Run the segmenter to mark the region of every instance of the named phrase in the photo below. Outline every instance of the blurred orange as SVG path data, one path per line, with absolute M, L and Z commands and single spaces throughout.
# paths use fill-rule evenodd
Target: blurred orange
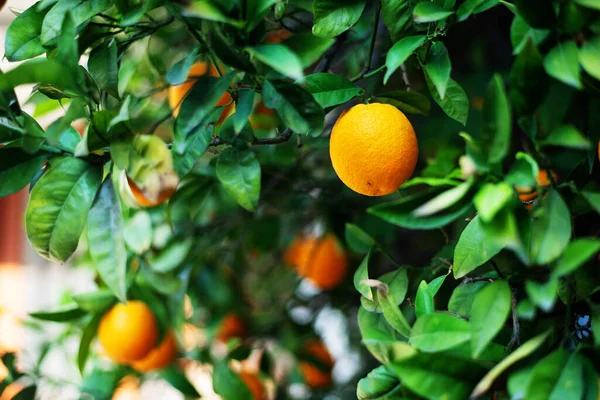
M 174 333 L 170 330 L 165 336 L 161 344 L 150 352 L 147 356 L 140 360 L 136 361 L 131 364 L 133 368 L 140 372 L 147 372 L 152 370 L 156 370 L 164 368 L 171 364 L 175 358 L 177 353 L 177 345 Z
M 246 334 L 246 326 L 245 322 L 241 318 L 241 317 L 234 313 L 230 313 L 225 316 L 221 322 L 217 331 L 216 338 L 217 340 L 225 343 L 234 338 L 243 338 Z
M 319 361 L 321 365 L 317 366 L 309 361 L 302 361 L 299 363 L 299 367 L 308 386 L 316 389 L 329 386 L 333 383 L 331 374 L 331 370 L 334 364 L 334 361 L 324 344 L 316 340 L 306 342 L 304 349 L 305 354 Z

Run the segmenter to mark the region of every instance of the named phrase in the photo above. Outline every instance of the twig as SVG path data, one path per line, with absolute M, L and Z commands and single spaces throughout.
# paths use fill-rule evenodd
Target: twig
M 339 35 L 333 45 L 326 51 L 321 60 L 317 66 L 314 70 L 314 73 L 326 72 L 329 68 L 335 56 L 342 46 L 347 36 L 347 32 L 343 32 L 340 36 Z
M 445 311 L 440 311 L 440 312 L 454 316 L 468 321 L 469 319 L 469 318 L 460 314 L 451 311 L 443 310 Z
M 467 277 L 468 278 L 464 278 L 462 282 L 464 284 L 469 284 L 477 282 L 493 282 L 498 279 L 496 279 L 487 277 L 471 277 L 473 278 Z
M 506 354 L 510 353 L 514 348 L 520 346 L 520 324 L 518 319 L 517 310 L 517 297 L 516 292 L 513 288 L 511 291 L 511 307 L 512 313 L 513 333 L 505 351 Z
M 412 86 L 409 80 L 405 63 L 402 63 L 400 66 L 402 74 L 402 79 L 406 87 L 406 91 L 410 91 L 412 88 Z
M 499 269 L 497 264 L 496 263 L 493 259 L 488 260 L 493 267 L 496 272 L 501 279 L 505 279 L 505 278 Z
M 369 78 L 381 72 L 385 69 L 386 65 L 382 65 L 370 71 L 364 71 L 355 77 L 351 79 L 351 82 L 356 82 L 361 79 L 366 78 L 364 79 Z

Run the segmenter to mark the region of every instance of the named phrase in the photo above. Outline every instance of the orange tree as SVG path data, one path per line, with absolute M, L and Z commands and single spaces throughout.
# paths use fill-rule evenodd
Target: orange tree
M 58 309 L 30 314 L 34 319 L 65 322 L 69 334 L 81 337 L 76 361 L 84 379 L 77 389 L 96 398 L 108 398 L 125 375 L 161 377 L 191 398 L 199 396 L 188 366 L 211 364 L 214 390 L 225 399 L 323 397 L 371 399 L 598 399 L 599 298 L 600 194 L 597 144 L 600 137 L 600 7 L 595 0 L 186 0 L 44 0 L 18 14 L 6 33 L 5 55 L 9 61 L 25 61 L 0 76 L 0 197 L 31 187 L 25 222 L 30 245 L 42 256 L 58 264 L 68 261 L 96 270 L 97 291 L 68 295 Z M 335 359 L 319 341 L 316 316 L 340 314 L 348 329 L 332 340 L 361 353 L 341 363 L 355 375 L 345 380 L 330 377 Z M 22 396 L 30 395 L 44 378 L 39 367 L 18 371 L 10 353 L 2 358 L 9 372 L 0 389 L 16 380 L 29 385 Z M 12 89 L 22 84 L 36 84 L 28 101 L 34 114 L 23 111 Z M 35 118 L 61 106 L 66 113 L 45 128 Z M 314 288 L 307 292 L 299 277 L 305 277 Z M 293 390 L 294 383 L 305 383 L 306 391 Z

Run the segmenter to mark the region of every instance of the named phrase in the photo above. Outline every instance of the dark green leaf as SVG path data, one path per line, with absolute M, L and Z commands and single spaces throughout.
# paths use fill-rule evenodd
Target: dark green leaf
M 89 324 L 87 325 L 82 334 L 79 346 L 77 359 L 78 363 L 78 367 L 81 373 L 84 371 L 87 360 L 89 353 L 91 343 L 97 333 L 98 327 L 102 318 L 103 314 L 97 314 L 91 319 Z
M 528 114 L 533 112 L 541 103 L 547 91 L 548 79 L 543 67 L 543 58 L 534 44 L 532 38 L 527 38 L 524 48 L 515 59 L 510 75 L 510 86 L 509 95 L 512 104 L 518 114 Z
M 454 275 L 456 279 L 461 278 L 488 261 L 502 250 L 502 246 L 493 241 L 486 240 L 486 236 L 479 216 L 475 216 L 462 232 L 455 249 L 453 269 Z
M 554 78 L 570 86 L 580 89 L 582 88 L 581 77 L 578 60 L 578 50 L 576 44 L 572 41 L 567 41 L 559 44 L 549 51 L 547 55 L 545 56 L 543 65 L 547 73 Z
M 525 395 L 526 400 L 549 400 L 578 399 L 582 398 L 584 388 L 582 378 L 583 366 L 580 356 L 576 353 L 570 353 L 565 350 L 558 350 L 551 354 L 535 365 L 531 373 Z
M 556 18 L 552 3 L 545 0 L 515 0 L 513 3 L 517 6 L 520 17 L 521 16 L 526 20 L 529 25 L 535 28 L 553 28 Z
M 313 7 L 314 18 L 312 31 L 314 35 L 322 37 L 334 37 L 344 32 L 353 26 L 359 19 L 366 5 L 366 0 L 349 0 L 342 3 L 334 0 L 315 0 Z
M 152 221 L 149 213 L 145 211 L 138 211 L 125 223 L 123 235 L 127 247 L 132 250 L 137 254 L 142 254 L 148 251 L 152 244 L 153 229 L 152 225 Z
M 525 20 L 518 15 L 516 15 L 511 26 L 510 36 L 513 49 L 513 54 L 519 54 L 525 47 L 528 41 L 531 40 L 534 45 L 537 46 L 543 42 L 551 32 L 549 30 L 535 29 L 530 27 L 525 21 Z
M 60 34 L 65 16 L 68 11 L 73 19 L 74 23 L 78 30 L 82 29 L 82 25 L 87 23 L 94 15 L 102 12 L 112 6 L 112 2 L 108 0 L 59 0 L 47 13 L 43 21 L 40 38 L 43 45 L 47 45 Z
M 527 281 L 525 284 L 525 288 L 530 300 L 536 305 L 546 312 L 550 311 L 553 307 L 557 297 L 558 283 L 558 279 L 551 279 L 545 283 L 538 283 L 534 281 Z
M 511 129 L 512 123 L 510 107 L 504 88 L 504 84 L 502 79 L 499 75 L 495 75 L 488 87 L 485 98 L 482 113 L 482 129 L 485 136 L 492 143 L 489 152 L 489 163 L 498 163 L 502 161 L 506 155 L 509 149 L 511 141 Z
M 571 242 L 565 250 L 562 257 L 557 262 L 553 270 L 553 276 L 557 277 L 571 273 L 582 265 L 600 251 L 600 240 L 594 239 L 580 238 L 582 239 L 576 239 Z
M 254 99 L 255 95 L 254 90 L 247 90 L 239 92 L 239 97 L 236 106 L 236 111 L 233 117 L 234 127 L 235 132 L 238 134 L 242 131 L 247 124 L 248 123 L 248 119 L 252 112 L 254 104 Z
M 126 301 L 126 268 L 127 256 L 124 237 L 124 224 L 120 200 L 115 190 L 111 179 L 106 179 L 99 192 L 89 213 L 88 220 L 87 235 L 90 255 L 100 276 L 104 282 L 121 301 Z
M 116 299 L 111 291 L 103 288 L 93 292 L 85 293 L 81 294 L 73 295 L 73 299 L 81 309 L 89 312 L 96 313 L 103 312 L 115 303 Z
M 452 348 L 468 341 L 471 339 L 471 332 L 469 322 L 451 315 L 439 312 L 435 312 L 419 317 L 413 326 L 409 343 L 421 351 L 426 352 L 439 352 Z
M 540 144 L 545 145 L 556 146 L 579 149 L 586 149 L 591 147 L 589 142 L 585 136 L 576 128 L 572 125 L 564 125 L 555 129 L 543 140 L 539 141 Z
M 448 302 L 448 310 L 457 314 L 467 317 L 471 316 L 472 307 L 476 296 L 483 287 L 485 287 L 488 283 L 484 281 L 475 282 L 466 284 L 461 284 L 455 288 Z
M 415 302 L 415 313 L 418 318 L 424 315 L 433 313 L 435 311 L 433 299 L 433 294 L 430 290 L 428 285 L 423 279 L 419 285 L 416 295 Z
M 416 36 L 409 36 L 402 39 L 395 44 L 388 52 L 386 58 L 386 72 L 384 76 L 384 84 L 386 84 L 390 77 L 426 40 L 426 36 L 422 35 Z
M 433 2 L 420 2 L 414 7 L 413 13 L 414 21 L 418 23 L 422 23 L 433 22 L 441 20 L 446 18 L 453 14 L 453 12 L 446 10 Z
M 17 148 L 6 148 L 0 150 L 0 198 L 4 197 L 23 189 L 40 170 L 47 157 L 47 154 L 30 155 Z
M 185 57 L 174 64 L 167 72 L 165 77 L 167 81 L 170 85 L 180 85 L 186 82 L 188 75 L 193 64 L 198 54 L 198 47 L 192 51 Z
M 253 396 L 248 387 L 237 374 L 230 370 L 226 361 L 220 361 L 214 366 L 213 383 L 214 391 L 225 400 L 253 400 Z
M 412 19 L 411 4 L 404 0 L 381 0 L 381 11 L 383 20 L 389 32 L 393 42 L 396 42 L 402 38 L 406 32 L 412 28 Z
M 76 31 L 73 19 L 71 17 L 70 13 L 67 13 L 64 18 L 61 35 L 60 35 L 57 46 L 57 60 L 63 63 L 70 68 L 76 68 L 79 60 L 78 43 L 76 36 Z
M 286 81 L 270 81 L 268 80 L 264 82 L 262 95 L 265 106 L 276 110 L 278 114 L 285 124 L 293 131 L 299 134 L 309 133 L 320 134 L 323 128 L 324 118 L 324 113 L 322 108 L 308 91 L 298 85 L 285 82 Z
M 113 40 L 105 44 L 104 44 L 94 49 L 90 54 L 88 62 L 88 68 L 89 72 L 96 82 L 100 89 L 104 90 L 117 99 L 119 98 L 118 87 L 118 71 L 117 48 L 117 42 Z
M 393 91 L 391 92 L 387 92 L 376 95 L 375 100 L 379 102 L 392 105 L 406 113 L 428 116 L 431 106 L 430 102 L 427 97 L 417 92 L 411 91 Z M 402 187 L 406 187 L 406 183 L 405 185 Z
M 81 309 L 77 304 L 70 304 L 57 309 L 52 311 L 40 312 L 33 312 L 28 314 L 34 318 L 46 321 L 61 322 L 66 322 L 81 318 L 82 316 L 86 315 L 86 311 Z
M 174 168 L 179 177 L 184 177 L 191 170 L 198 160 L 207 150 L 210 144 L 214 130 L 214 125 L 200 125 L 192 130 L 189 137 L 183 142 L 184 146 L 183 150 L 180 152 L 174 146 L 171 150 Z M 220 116 L 221 109 L 216 111 Z
M 54 85 L 62 90 L 67 89 L 71 89 L 77 93 L 81 93 L 81 88 L 73 81 L 74 75 L 68 72 L 65 66 L 55 61 L 42 58 L 35 59 L 26 61 L 4 74 L 0 75 L 0 91 L 5 91 L 16 87 L 23 84 L 36 84 L 41 83 Z
M 102 169 L 77 158 L 66 157 L 54 162 L 48 172 L 43 175 L 32 190 L 25 218 L 27 235 L 34 249 L 43 257 L 60 262 L 66 261 L 76 249 L 82 232 L 88 219 L 88 213 L 100 185 L 102 177 Z
M 370 300 L 373 301 L 374 299 L 372 292 L 371 287 L 362 282 L 369 279 L 368 268 L 369 262 L 373 251 L 369 251 L 355 272 L 353 278 L 354 287 L 361 295 Z
M 488 285 L 478 292 L 474 301 L 470 317 L 472 353 L 474 358 L 479 358 L 482 353 L 502 328 L 510 313 L 511 307 L 511 292 L 507 282 L 502 280 L 499 280 Z
M 303 67 L 300 58 L 291 50 L 286 46 L 282 44 L 266 44 L 255 47 L 246 49 L 251 55 L 274 70 L 293 79 L 301 79 L 303 76 Z
M 159 375 L 172 386 L 186 396 L 194 398 L 198 398 L 200 396 L 192 384 L 188 380 L 183 371 L 176 367 L 172 366 L 164 369 L 160 371 Z
M 334 106 L 345 103 L 358 95 L 363 90 L 356 86 L 349 80 L 339 75 L 327 73 L 316 73 L 305 77 L 302 83 L 305 83 L 304 88 L 311 93 L 319 105 L 324 108 Z
M 220 155 L 217 161 L 216 172 L 218 179 L 226 190 L 236 201 L 241 206 L 250 212 L 255 210 L 259 200 L 261 185 L 261 167 L 254 154 L 251 150 L 240 151 L 232 149 L 226 149 Z
M 510 200 L 514 198 L 514 192 L 512 187 L 505 183 L 496 184 L 488 183 L 481 187 L 481 188 L 474 198 L 474 204 L 483 222 L 491 222 L 495 216 Z
M 370 235 L 354 224 L 346 223 L 345 228 L 345 241 L 351 249 L 357 252 L 362 253 L 370 252 L 369 251 L 376 243 L 374 239 Z
M 432 96 L 436 102 L 448 116 L 454 119 L 465 126 L 469 112 L 469 101 L 465 92 L 461 86 L 451 78 L 448 81 L 445 96 L 442 100 L 427 73 L 425 75 L 427 86 Z
M 32 6 L 16 17 L 9 26 L 6 31 L 5 48 L 5 55 L 10 62 L 19 61 L 34 57 L 46 52 L 40 40 L 40 35 L 43 21 L 47 11 L 45 10 L 40 10 L 36 7 Z
M 320 59 L 321 57 L 334 42 L 334 39 L 315 36 L 310 33 L 306 32 L 305 33 L 299 32 L 284 41 L 283 44 L 295 53 L 300 59 L 303 69 L 308 67 Z
M 425 61 L 424 68 L 428 77 L 432 84 L 436 89 L 440 99 L 444 100 L 445 98 L 447 88 L 450 80 L 451 64 L 447 49 L 442 42 L 434 42 L 430 48 Z M 434 4 L 432 3 L 419 3 L 422 4 Z
M 401 395 L 401 386 L 399 381 L 395 374 L 390 371 L 387 366 L 383 365 L 376 368 L 358 382 L 357 391 L 357 400 L 388 400 L 399 399 Z
M 477 14 L 481 12 L 485 11 L 499 4 L 499 0 L 467 0 L 460 6 L 456 12 L 457 18 L 459 22 L 465 20 L 473 14 Z

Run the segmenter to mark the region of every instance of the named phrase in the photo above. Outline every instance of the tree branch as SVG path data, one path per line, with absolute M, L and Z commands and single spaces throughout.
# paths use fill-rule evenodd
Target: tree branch
M 513 333 L 511 339 L 508 344 L 504 353 L 508 354 L 516 347 L 520 346 L 520 324 L 518 319 L 517 310 L 517 299 L 516 292 L 513 288 L 511 291 L 511 307 L 512 313 Z

